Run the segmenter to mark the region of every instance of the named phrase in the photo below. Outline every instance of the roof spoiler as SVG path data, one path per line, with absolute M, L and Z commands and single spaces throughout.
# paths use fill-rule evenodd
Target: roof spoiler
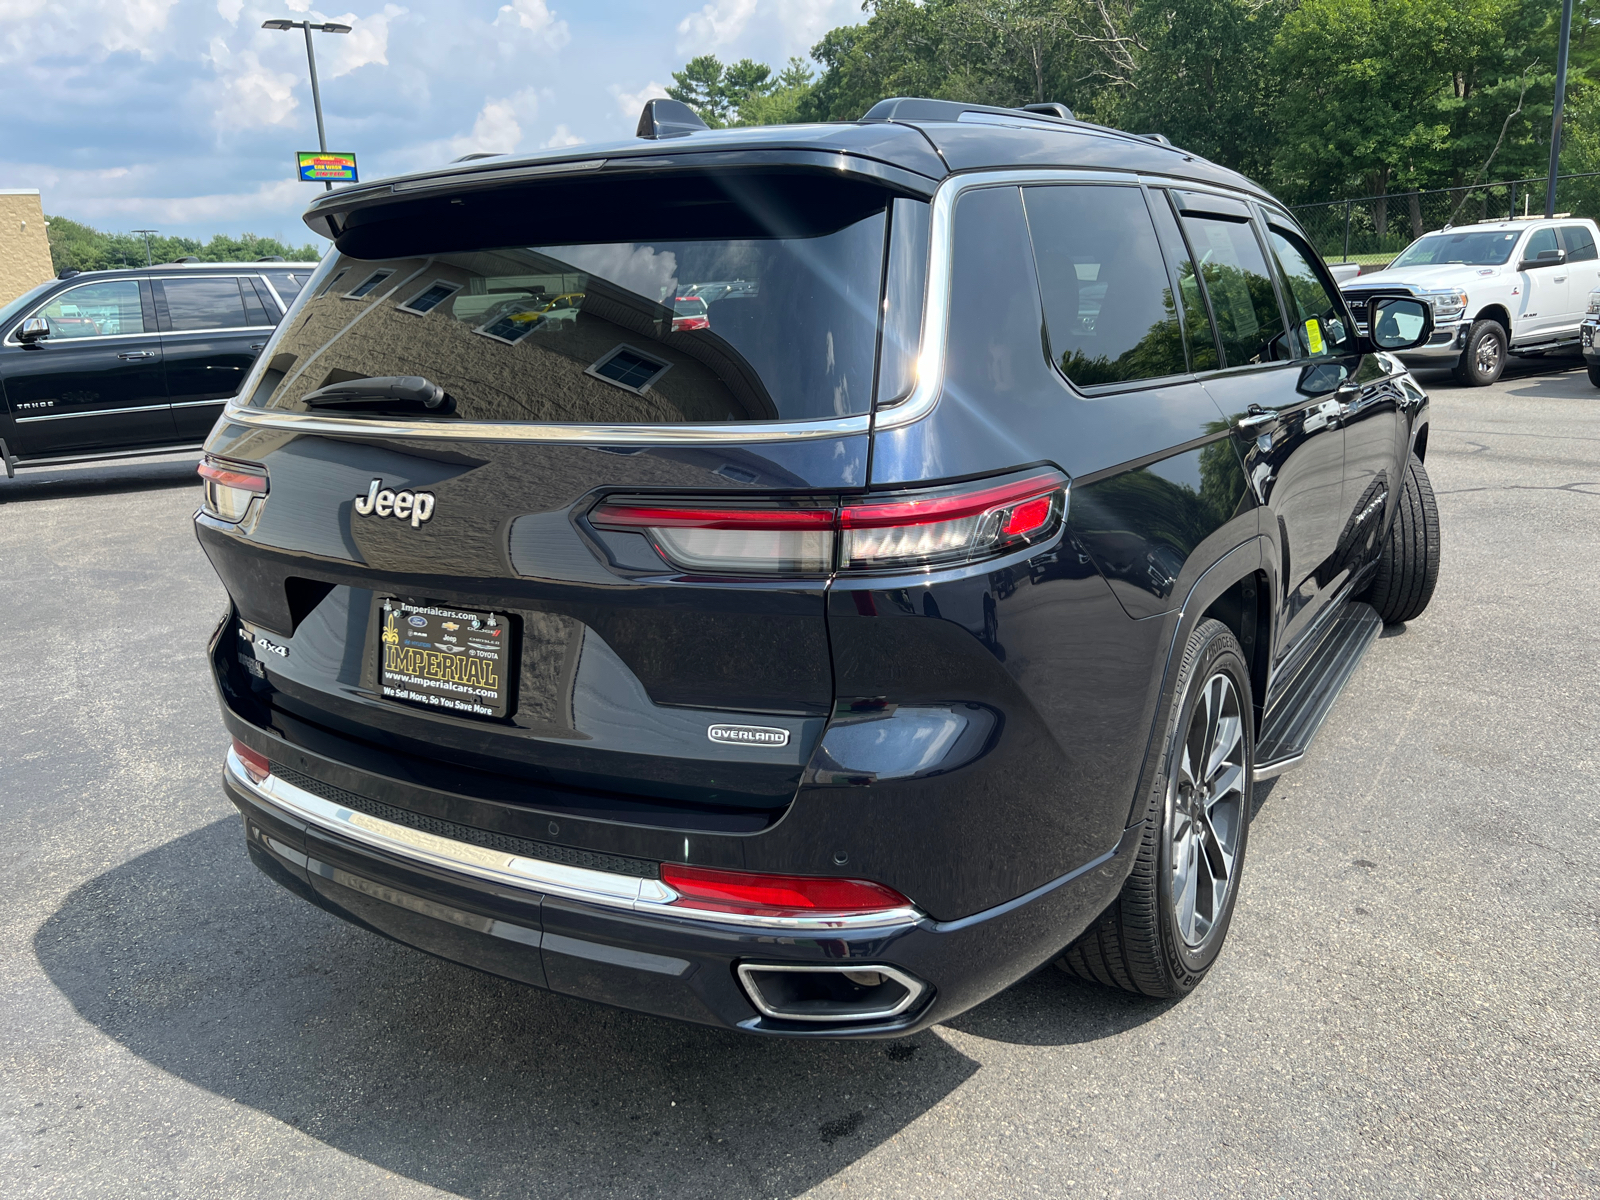
M 646 102 L 641 113 L 636 132 L 637 137 L 651 140 L 683 136 L 709 129 L 704 120 L 687 104 L 667 98 L 655 98 Z

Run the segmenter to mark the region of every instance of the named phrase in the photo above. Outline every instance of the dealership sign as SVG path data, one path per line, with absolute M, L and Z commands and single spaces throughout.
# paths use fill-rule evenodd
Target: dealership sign
M 299 176 L 302 181 L 358 182 L 356 159 L 354 153 L 320 152 L 297 152 Z

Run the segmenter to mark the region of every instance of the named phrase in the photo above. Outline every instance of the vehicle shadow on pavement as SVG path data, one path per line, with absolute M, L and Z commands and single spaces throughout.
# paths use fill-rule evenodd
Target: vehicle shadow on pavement
M 974 1062 L 931 1033 L 893 1042 L 839 1043 L 759 1039 L 621 1012 L 507 982 L 432 958 L 347 925 L 278 889 L 248 863 L 237 821 L 227 818 L 156 848 L 79 886 L 37 932 L 33 945 L 42 968 L 87 1022 L 162 1071 L 273 1117 L 346 1154 L 457 1195 L 798 1195 L 862 1157 L 951 1094 L 978 1069 Z M 1114 1022 L 1096 1014 L 1080 1024 L 1083 1037 L 1114 1033 Z M 1026 985 L 1021 1010 L 1038 1003 L 1039 987 Z
M 124 467 L 103 466 L 93 471 L 79 470 L 54 471 L 38 468 L 19 471 L 15 478 L 6 479 L 0 471 L 0 504 L 189 487 L 195 488 L 197 507 L 199 502 L 199 481 L 193 458 L 185 461 Z

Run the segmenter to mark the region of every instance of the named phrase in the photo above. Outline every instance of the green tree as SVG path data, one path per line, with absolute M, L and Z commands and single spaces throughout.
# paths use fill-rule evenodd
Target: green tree
M 248 262 L 270 256 L 280 256 L 289 261 L 307 262 L 319 259 L 322 251 L 315 245 L 289 246 L 277 240 L 247 233 L 237 238 L 219 234 L 204 243 L 192 238 L 151 236 L 148 257 L 144 236 L 127 233 L 107 233 L 64 217 L 48 217 L 47 230 L 53 265 L 58 274 L 62 269 L 95 270 L 169 262 L 191 256 L 207 262 Z

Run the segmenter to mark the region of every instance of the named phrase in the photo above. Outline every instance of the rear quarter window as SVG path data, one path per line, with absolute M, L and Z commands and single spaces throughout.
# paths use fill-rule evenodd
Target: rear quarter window
M 1137 381 L 1184 374 L 1188 369 L 1178 311 L 1154 225 L 1139 188 L 1074 184 L 1023 188 L 1053 362 L 1067 378 L 1080 387 Z

